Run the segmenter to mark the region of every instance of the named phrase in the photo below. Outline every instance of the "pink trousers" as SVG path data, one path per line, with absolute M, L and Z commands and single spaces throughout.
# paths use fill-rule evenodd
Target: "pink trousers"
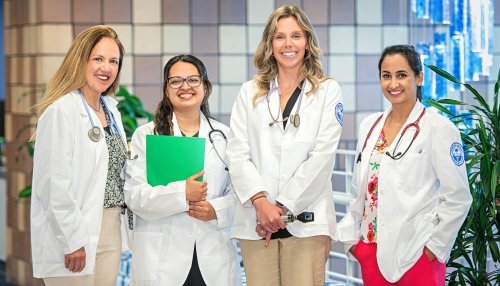
M 435 257 L 431 262 L 428 258 L 424 251 L 421 256 L 413 266 L 395 283 L 388 282 L 381 273 L 376 259 L 377 243 L 372 243 L 368 244 L 361 241 L 359 242 L 354 249 L 354 255 L 360 264 L 361 268 L 363 282 L 365 286 L 391 286 L 395 285 L 400 286 L 444 286 L 445 284 L 446 265 L 440 262 Z

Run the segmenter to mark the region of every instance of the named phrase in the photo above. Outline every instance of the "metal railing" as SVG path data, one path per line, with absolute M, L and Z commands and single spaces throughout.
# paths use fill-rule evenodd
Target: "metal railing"
M 343 189 L 334 189 L 333 192 L 334 201 L 336 206 L 336 211 L 337 219 L 342 217 L 346 214 L 341 211 L 337 210 L 337 206 L 344 206 L 346 210 L 347 210 L 351 197 L 351 180 L 353 175 L 352 171 L 355 162 L 356 152 L 352 150 L 337 149 L 336 162 L 332 175 L 334 181 L 339 178 L 343 178 L 343 182 L 339 185 L 343 185 Z M 326 271 L 327 281 L 326 285 L 331 285 L 328 283 L 336 282 L 336 285 L 363 285 L 363 283 L 359 276 L 358 263 L 355 261 L 348 259 L 346 253 L 333 250 L 330 253 Z M 341 264 L 344 267 L 340 267 Z

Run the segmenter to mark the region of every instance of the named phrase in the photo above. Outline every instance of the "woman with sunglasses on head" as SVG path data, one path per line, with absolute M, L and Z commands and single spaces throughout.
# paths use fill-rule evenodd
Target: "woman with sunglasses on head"
M 449 257 L 457 233 L 466 217 L 471 201 L 462 145 L 459 132 L 452 122 L 431 110 L 427 110 L 421 102 L 421 88 L 423 81 L 422 64 L 418 53 L 412 46 L 396 45 L 385 48 L 378 64 L 381 89 L 391 106 L 384 112 L 370 115 L 360 125 L 356 162 L 352 183 L 352 190 L 355 196 L 346 215 L 339 223 L 339 240 L 346 244 L 346 248 L 360 263 L 364 285 L 423 285 L 445 285 L 446 261 Z
M 39 111 L 36 133 L 31 204 L 31 236 L 33 267 L 33 277 L 42 278 L 46 286 L 91 286 L 95 285 L 114 286 L 117 279 L 122 248 L 121 230 L 127 228 L 123 190 L 123 170 L 127 156 L 126 139 L 116 101 L 112 96 L 117 90 L 124 52 L 124 48 L 116 32 L 110 26 L 98 25 L 84 30 L 75 38 L 62 63 L 48 84 Z
M 134 233 L 131 280 L 133 285 L 184 285 L 188 286 L 211 285 L 239 285 L 238 278 L 239 269 L 236 250 L 229 237 L 229 229 L 233 219 L 234 209 L 237 199 L 230 182 L 225 160 L 226 136 L 229 131 L 228 127 L 210 118 L 208 101 L 212 88 L 204 64 L 193 55 L 178 55 L 168 61 L 164 69 L 163 97 L 156 112 L 155 120 L 138 128 L 132 137 L 131 152 L 138 155 L 137 160 L 129 161 L 126 168 L 125 196 L 128 207 L 133 210 L 137 217 Z M 154 187 L 148 184 L 146 173 L 146 138 L 147 134 L 182 136 L 207 138 L 205 149 L 205 169 L 184 180 Z M 203 176 L 204 181 L 196 181 Z
M 309 20 L 302 10 L 294 6 L 282 6 L 273 12 L 268 21 L 254 58 L 257 74 L 254 79 L 243 84 L 237 97 L 231 115 L 231 132 L 227 152 L 232 182 L 241 203 L 237 205 L 232 234 L 240 243 L 248 285 L 268 286 L 285 285 L 324 285 L 326 264 L 329 254 L 331 239 L 336 239 L 336 221 L 332 191 L 331 177 L 337 148 L 341 133 L 342 115 L 341 90 L 338 83 L 324 75 L 320 63 L 320 51 L 315 33 Z M 314 212 L 314 221 L 306 223 L 297 221 L 286 223 L 281 219 L 283 215 L 298 215 L 305 212 Z

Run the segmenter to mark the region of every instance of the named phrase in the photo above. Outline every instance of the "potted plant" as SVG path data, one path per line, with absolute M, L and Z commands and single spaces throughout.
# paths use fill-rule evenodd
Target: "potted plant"
M 144 123 L 151 121 L 155 117 L 151 113 L 145 110 L 139 98 L 132 94 L 124 87 L 120 86 L 118 91 L 115 96 L 119 102 L 117 106 L 121 114 L 125 132 L 126 134 L 127 140 L 130 140 L 133 133 L 139 125 L 138 120 L 142 118 L 145 122 Z
M 499 102 L 500 70 L 494 88 L 494 96 L 492 105 L 475 89 L 471 85 L 461 82 L 449 73 L 433 65 L 426 66 L 440 76 L 452 82 L 463 85 L 473 95 L 474 103 L 470 104 L 455 99 L 427 100 L 430 105 L 449 116 L 459 129 L 463 141 L 470 189 L 473 201 L 467 217 L 458 234 L 452 250 L 447 266 L 452 271 L 447 274 L 447 285 L 500 285 L 500 268 L 498 267 L 500 260 L 499 246 L 500 242 L 500 122 Z M 445 107 L 449 105 L 460 106 L 468 112 L 456 114 Z M 488 259 L 492 260 L 489 264 Z

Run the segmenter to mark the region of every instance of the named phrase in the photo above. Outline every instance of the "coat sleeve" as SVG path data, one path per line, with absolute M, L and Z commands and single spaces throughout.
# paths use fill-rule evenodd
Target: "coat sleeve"
M 75 143 L 75 119 L 69 115 L 68 111 L 57 106 L 49 106 L 40 118 L 37 125 L 34 159 L 33 182 L 33 199 L 40 201 L 45 212 L 47 219 L 55 233 L 57 238 L 61 245 L 65 254 L 74 252 L 89 242 L 89 235 L 84 218 L 71 187 L 76 162 L 72 161 Z
M 267 191 L 264 182 L 251 158 L 251 152 L 248 137 L 248 113 L 252 103 L 248 90 L 248 85 L 244 84 L 240 90 L 233 107 L 231 115 L 230 126 L 230 133 L 228 139 L 228 145 L 226 151 L 229 161 L 229 170 L 234 189 L 241 203 L 246 207 L 253 207 L 249 201 L 252 196 L 261 191 Z
M 138 216 L 145 220 L 155 220 L 187 211 L 189 208 L 185 193 L 185 180 L 173 182 L 165 186 L 152 186 L 147 183 L 146 162 L 146 137 L 149 125 L 140 128 L 135 131 L 132 137 L 130 151 L 133 156 L 137 154 L 137 160 L 127 160 L 125 175 L 125 183 L 124 187 L 125 201 L 128 207 Z
M 449 256 L 457 234 L 468 213 L 472 200 L 469 188 L 468 179 L 464 160 L 456 161 L 452 160 L 451 149 L 454 144 L 458 144 L 462 149 L 462 144 L 459 131 L 449 121 L 448 123 L 439 129 L 433 137 L 432 148 L 432 166 L 437 175 L 439 181 L 438 194 L 439 204 L 437 208 L 438 223 L 434 228 L 429 241 L 426 245 L 436 256 L 440 262 L 445 263 Z M 462 150 L 462 160 L 464 155 Z
M 217 216 L 216 228 L 223 229 L 221 228 L 226 228 L 231 226 L 233 221 L 235 209 L 236 204 L 238 203 L 238 199 L 236 194 L 229 179 L 228 179 L 225 187 L 225 191 L 223 193 L 220 197 L 209 200 L 215 211 Z
M 323 186 L 330 180 L 335 160 L 335 155 L 341 135 L 342 128 L 341 123 L 336 117 L 336 105 L 342 103 L 342 92 L 340 86 L 335 81 L 331 80 L 328 85 L 325 91 L 325 100 L 321 115 L 320 125 L 314 145 L 306 160 L 302 162 L 294 174 L 280 192 L 276 200 L 283 204 L 293 213 L 297 214 L 301 212 L 318 198 L 321 192 L 324 192 L 324 188 L 319 186 Z
M 356 152 L 355 163 L 353 172 L 353 176 L 351 182 L 351 195 L 346 214 L 337 224 L 338 238 L 340 242 L 344 243 L 345 252 L 347 253 L 352 246 L 356 244 L 359 240 L 360 236 L 360 223 L 362 218 L 363 208 L 364 208 L 363 201 L 359 199 L 359 169 L 361 162 L 357 162 L 358 157 L 361 150 L 360 143 L 358 139 L 358 142 Z
M 362 181 L 361 174 L 362 172 L 361 165 L 362 167 L 361 154 L 365 139 L 367 139 L 368 133 L 368 126 L 371 126 L 380 114 L 376 113 L 364 119 L 360 125 L 358 135 L 358 140 L 356 149 L 356 153 L 353 172 L 353 176 L 351 182 L 351 196 L 345 216 L 341 219 L 337 225 L 338 235 L 339 241 L 343 243 L 345 252 L 350 256 L 349 250 L 353 245 L 357 244 L 360 239 L 360 227 L 364 208 L 365 194 L 366 190 L 360 190 Z

